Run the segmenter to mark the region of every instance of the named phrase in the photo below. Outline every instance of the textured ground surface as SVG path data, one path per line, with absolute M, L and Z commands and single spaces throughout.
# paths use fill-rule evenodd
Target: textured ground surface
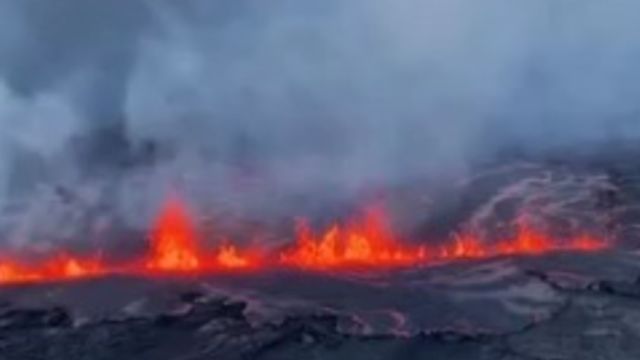
M 321 275 L 282 271 L 261 274 L 182 279 L 110 278 L 71 283 L 5 288 L 0 293 L 0 359 L 9 359 L 323 359 L 640 359 L 640 255 L 610 252 L 598 254 L 557 254 L 536 258 L 508 258 L 443 265 L 427 268 L 372 274 Z
M 492 237 L 498 235 L 523 214 L 553 233 L 587 231 L 611 238 L 615 250 L 593 254 L 558 253 L 535 257 L 514 257 L 458 262 L 404 270 L 323 274 L 274 269 L 260 273 L 186 278 L 148 278 L 114 277 L 61 284 L 44 284 L 0 288 L 0 360 L 48 359 L 128 359 L 145 360 L 258 359 L 487 359 L 491 360 L 640 359 L 640 254 L 628 249 L 637 248 L 640 197 L 638 169 L 623 156 L 573 158 L 572 162 L 551 159 L 536 163 L 520 162 L 507 166 L 497 166 L 444 189 L 423 193 L 423 186 L 401 188 L 391 194 L 389 202 L 401 219 L 420 224 L 410 238 L 422 239 L 422 234 L 445 235 L 461 225 Z

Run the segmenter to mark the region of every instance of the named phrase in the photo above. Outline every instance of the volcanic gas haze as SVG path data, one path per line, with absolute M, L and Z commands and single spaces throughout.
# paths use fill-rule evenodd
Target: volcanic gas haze
M 536 0 L 525 2 L 509 0 L 0 0 L 0 359 L 180 360 L 417 359 L 529 360 L 533 359 L 640 360 L 639 298 L 640 178 L 637 162 L 640 151 L 640 35 L 640 2 L 636 0 Z
M 595 204 L 602 184 L 614 185 L 608 171 L 571 163 L 561 170 L 552 156 L 596 158 L 614 151 L 611 145 L 637 139 L 638 62 L 629 60 L 640 50 L 640 41 L 627 29 L 634 29 L 638 4 L 610 6 L 596 0 L 566 5 L 549 0 L 523 5 L 498 0 L 476 5 L 463 0 L 445 2 L 408 0 L 390 6 L 387 1 L 260 2 L 158 1 L 150 2 L 65 0 L 64 5 L 32 0 L 8 0 L 0 4 L 0 166 L 2 277 L 6 282 L 90 276 L 112 273 L 191 273 L 290 267 L 311 270 L 421 266 L 439 261 L 575 249 L 594 250 L 611 244 L 617 213 L 611 210 L 601 217 Z M 495 185 L 483 178 L 475 192 L 460 188 L 459 184 L 494 170 L 497 162 L 511 169 L 523 161 L 543 169 L 513 184 L 508 173 Z M 390 192 L 409 187 L 404 214 L 370 200 L 367 193 Z M 168 188 L 180 194 L 164 200 Z M 558 184 L 557 174 L 573 180 Z

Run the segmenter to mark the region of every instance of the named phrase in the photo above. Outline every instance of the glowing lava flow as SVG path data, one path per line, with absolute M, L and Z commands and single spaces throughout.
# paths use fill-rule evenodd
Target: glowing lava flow
M 225 244 L 220 247 L 218 252 L 217 259 L 218 263 L 221 267 L 230 268 L 241 268 L 250 267 L 251 263 L 248 256 L 243 255 L 239 254 L 238 250 L 234 246 L 230 244 Z
M 436 259 L 448 260 L 452 260 L 464 258 L 483 258 L 507 255 L 539 255 L 547 252 L 564 250 L 571 251 L 595 251 L 607 248 L 608 244 L 603 240 L 587 235 L 583 235 L 566 239 L 559 241 L 526 225 L 520 225 L 518 226 L 515 236 L 511 239 L 500 241 L 496 243 L 487 243 L 483 242 L 477 237 L 471 234 L 464 234 L 455 236 L 452 244 L 446 245 L 441 247 L 434 252 Z
M 108 271 L 99 259 L 82 259 L 65 254 L 58 254 L 52 258 L 36 264 L 30 264 L 9 260 L 0 261 L 0 284 L 11 283 L 23 283 L 53 281 L 91 277 L 95 277 L 105 275 Z
M 194 221 L 186 207 L 178 197 L 172 197 L 166 202 L 152 227 L 148 252 L 143 257 L 141 261 L 133 261 L 134 265 L 126 266 L 106 265 L 97 257 L 77 257 L 62 252 L 41 261 L 22 262 L 13 258 L 0 257 L 0 284 L 46 282 L 102 276 L 114 273 L 160 275 L 169 273 L 192 274 L 223 271 L 260 271 L 263 266 L 284 266 L 321 271 L 353 267 L 372 269 L 421 265 L 437 262 L 473 258 L 485 258 L 504 255 L 536 255 L 557 250 L 584 251 L 593 251 L 607 248 L 609 244 L 602 239 L 586 235 L 582 235 L 567 239 L 556 239 L 525 224 L 519 224 L 512 238 L 495 242 L 486 242 L 472 233 L 458 234 L 442 245 L 427 245 L 417 246 L 402 243 L 392 231 L 383 207 L 373 206 L 365 209 L 362 216 L 344 224 L 335 224 L 320 232 L 314 232 L 305 220 L 299 220 L 296 229 L 296 241 L 291 247 L 270 258 L 271 262 L 266 262 L 259 249 L 238 249 L 230 242 L 226 241 L 210 252 L 200 244 Z
M 157 220 L 151 236 L 150 249 L 149 258 L 146 263 L 146 268 L 150 270 L 171 271 L 193 271 L 199 269 L 203 264 L 201 252 L 197 244 L 195 228 L 183 204 L 176 198 L 171 198 L 165 205 L 160 215 Z
M 216 254 L 210 255 L 200 247 L 194 225 L 185 205 L 176 197 L 169 199 L 158 218 L 151 237 L 150 250 L 145 266 L 149 272 L 191 272 L 208 271 L 212 269 L 234 269 L 245 268 L 255 265 L 249 257 L 239 253 L 238 249 L 233 244 L 224 244 L 219 247 Z
M 297 226 L 297 239 L 295 247 L 282 253 L 280 257 L 281 263 L 304 268 L 329 268 L 349 266 L 365 266 L 370 267 L 379 266 L 383 267 L 413 264 L 425 260 L 427 255 L 425 247 L 417 247 L 403 246 L 396 241 L 387 223 L 385 212 L 381 207 L 373 207 L 366 209 L 363 218 L 345 226 L 335 224 L 320 235 L 313 234 L 309 228 L 305 220 L 299 220 Z
M 441 245 L 410 246 L 401 244 L 389 229 L 384 211 L 379 207 L 369 209 L 361 220 L 346 226 L 334 224 L 319 235 L 313 234 L 305 220 L 298 221 L 296 241 L 295 245 L 280 255 L 280 262 L 285 265 L 314 270 L 331 269 L 349 267 L 385 268 L 392 266 L 405 266 L 433 262 L 477 258 L 486 258 L 505 255 L 537 255 L 553 251 L 593 251 L 607 248 L 608 244 L 603 240 L 586 235 L 561 240 L 556 240 L 524 224 L 519 224 L 514 238 L 488 244 L 470 232 L 454 236 L 451 242 Z

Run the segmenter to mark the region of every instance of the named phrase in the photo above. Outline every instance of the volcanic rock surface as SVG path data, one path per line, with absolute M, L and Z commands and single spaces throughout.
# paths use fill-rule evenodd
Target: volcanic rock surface
M 448 193 L 423 195 L 409 186 L 390 195 L 391 205 L 414 203 L 425 217 L 416 233 L 434 234 L 451 232 L 457 225 L 484 232 L 487 238 L 501 234 L 503 224 L 510 224 L 524 213 L 558 233 L 580 229 L 608 237 L 613 245 L 610 249 L 590 253 L 556 252 L 532 256 L 510 256 L 436 263 L 396 269 L 309 271 L 273 267 L 256 272 L 151 277 L 128 275 L 117 275 L 59 283 L 7 285 L 0 288 L 0 359 L 134 359 L 138 360 L 255 359 L 480 359 L 502 360 L 603 359 L 640 359 L 640 254 L 633 250 L 637 229 L 637 191 L 635 170 L 628 162 L 577 158 L 573 163 L 525 163 L 493 168 L 459 184 Z
M 114 277 L 59 284 L 18 286 L 2 289 L 0 315 L 0 359 L 295 359 L 312 357 L 318 359 L 413 359 L 436 358 L 465 359 L 637 359 L 640 354 L 640 281 L 640 255 L 612 251 L 595 254 L 560 253 L 542 257 L 500 258 L 381 273 L 316 274 L 282 270 L 252 275 L 233 275 L 164 279 Z

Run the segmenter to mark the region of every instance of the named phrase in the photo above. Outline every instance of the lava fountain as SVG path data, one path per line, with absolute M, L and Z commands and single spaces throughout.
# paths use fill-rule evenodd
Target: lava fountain
M 585 234 L 574 237 L 559 239 L 539 231 L 523 222 L 517 224 L 515 234 L 510 238 L 494 242 L 486 242 L 472 232 L 456 234 L 448 241 L 439 245 L 424 241 L 421 246 L 403 244 L 391 230 L 386 212 L 383 207 L 378 205 L 366 209 L 362 217 L 345 225 L 333 224 L 323 231 L 315 233 L 310 229 L 306 220 L 301 218 L 297 223 L 296 241 L 293 247 L 281 253 L 279 259 L 281 264 L 311 270 L 338 269 L 348 267 L 384 268 L 402 266 L 423 265 L 436 262 L 484 258 L 509 255 L 538 255 L 553 251 L 594 251 L 608 248 L 606 240 Z
M 399 244 L 389 226 L 386 213 L 383 207 L 377 205 L 366 208 L 362 217 L 345 225 L 334 224 L 319 234 L 314 234 L 310 229 L 306 219 L 299 219 L 296 228 L 296 243 L 293 248 L 285 251 L 280 255 L 280 262 L 284 264 L 298 267 L 315 269 L 351 266 L 384 267 L 401 265 L 405 266 L 420 262 L 426 259 L 425 246 L 417 247 Z
M 171 271 L 194 271 L 199 269 L 204 266 L 203 255 L 198 245 L 195 228 L 193 222 L 184 205 L 178 198 L 172 197 L 167 201 L 156 222 L 150 238 L 149 258 L 146 262 L 146 268 L 150 270 Z
M 183 201 L 174 196 L 166 202 L 155 223 L 150 239 L 149 251 L 145 265 L 146 271 L 152 273 L 175 272 L 202 272 L 225 269 L 239 269 L 255 267 L 258 261 L 256 257 L 241 253 L 232 243 L 226 241 L 222 244 L 212 253 L 202 248 L 193 218 Z
M 594 251 L 608 248 L 609 242 L 585 233 L 571 238 L 558 239 L 523 223 L 516 224 L 516 230 L 511 238 L 495 241 L 485 241 L 472 232 L 456 234 L 442 244 L 436 244 L 423 238 L 420 246 L 404 243 L 392 230 L 387 212 L 384 207 L 378 204 L 366 207 L 358 216 L 341 223 L 337 222 L 319 230 L 313 230 L 308 221 L 302 218 L 296 222 L 294 243 L 284 250 L 270 254 L 260 249 L 238 249 L 232 241 L 224 240 L 216 247 L 208 248 L 203 244 L 192 214 L 184 202 L 178 196 L 172 196 L 165 202 L 151 227 L 148 250 L 140 258 L 127 265 L 105 264 L 98 255 L 76 256 L 60 251 L 39 261 L 23 261 L 19 258 L 0 255 L 0 284 L 44 282 L 67 280 L 118 274 L 144 275 L 193 274 L 233 271 L 256 272 L 265 268 L 282 266 L 317 271 L 357 268 L 370 270 L 427 265 L 439 262 L 473 258 L 484 258 L 507 255 L 537 255 L 553 251 Z

